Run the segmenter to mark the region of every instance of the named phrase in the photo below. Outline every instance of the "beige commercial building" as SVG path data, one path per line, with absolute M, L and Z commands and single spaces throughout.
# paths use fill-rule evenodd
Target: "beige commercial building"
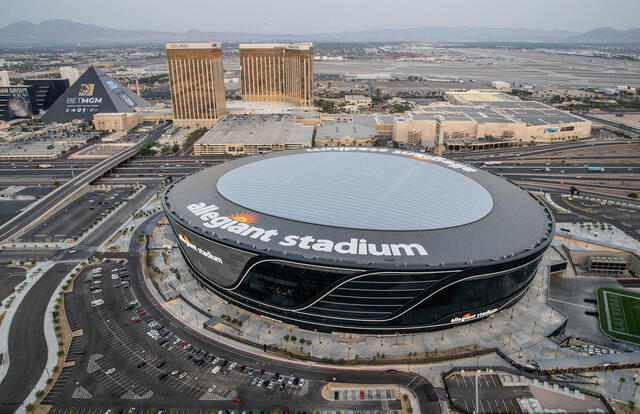
M 379 138 L 379 134 L 376 128 L 366 125 L 339 122 L 337 123 L 330 123 L 319 127 L 316 133 L 315 142 L 314 146 L 319 147 L 348 146 L 362 146 L 369 147 L 374 145 Z
M 0 71 L 0 86 L 10 86 L 10 81 L 8 71 Z
M 222 56 L 222 50 L 220 42 L 209 42 L 207 43 L 168 43 L 166 47 L 173 111 L 174 125 L 182 127 L 210 127 L 216 124 L 218 119 L 226 113 Z
M 210 130 L 194 144 L 194 152 L 195 156 L 206 155 L 248 155 L 257 154 L 279 150 L 306 148 L 312 146 L 314 127 L 294 122 L 294 115 L 286 114 L 260 114 L 252 115 L 248 114 L 238 115 L 233 114 L 227 116 Z
M 345 110 L 354 112 L 372 105 L 372 100 L 370 97 L 362 95 L 345 95 L 344 99 L 346 104 Z
M 479 102 L 474 105 L 437 105 L 424 107 L 419 110 L 406 113 L 395 117 L 393 128 L 393 139 L 399 143 L 429 147 L 434 147 L 436 135 L 436 120 L 438 116 L 442 117 L 441 123 L 442 133 L 446 150 L 453 151 L 487 149 L 531 144 L 563 142 L 591 136 L 591 122 L 578 116 L 553 108 L 538 101 L 501 101 Z
M 134 128 L 142 122 L 142 116 L 138 113 L 99 113 L 93 116 L 93 122 L 96 130 L 107 131 L 128 131 Z
M 59 68 L 60 75 L 62 79 L 68 79 L 69 83 L 69 85 L 73 85 L 78 79 L 80 77 L 80 73 L 79 70 L 69 66 L 63 66 Z
M 248 101 L 265 101 L 286 102 L 290 104 L 305 107 L 310 106 L 313 83 L 313 47 L 311 43 L 288 44 L 271 43 L 267 44 L 239 44 L 242 99 Z

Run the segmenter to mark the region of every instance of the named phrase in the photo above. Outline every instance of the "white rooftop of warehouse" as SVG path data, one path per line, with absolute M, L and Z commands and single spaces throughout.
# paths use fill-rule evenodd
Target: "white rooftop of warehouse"
M 273 144 L 306 143 L 310 146 L 312 142 L 314 127 L 293 122 L 296 116 L 289 114 L 235 114 L 229 115 L 207 132 L 196 144 L 201 145 L 215 145 L 239 143 L 246 144 Z
M 231 101 L 226 101 L 226 107 L 229 112 L 234 113 L 259 114 L 278 114 L 293 113 L 300 111 L 300 107 L 283 102 L 272 102 L 250 101 L 238 101 L 235 100 Z

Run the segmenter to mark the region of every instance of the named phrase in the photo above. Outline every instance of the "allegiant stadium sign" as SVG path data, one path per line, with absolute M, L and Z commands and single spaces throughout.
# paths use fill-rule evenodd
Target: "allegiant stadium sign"
M 200 202 L 186 206 L 188 210 L 203 221 L 203 226 L 208 229 L 214 229 L 269 243 L 276 243 L 284 247 L 294 247 L 304 250 L 311 250 L 319 252 L 334 252 L 339 254 L 356 255 L 389 256 L 428 256 L 427 250 L 419 243 L 370 243 L 364 239 L 352 238 L 347 241 L 336 241 L 328 239 L 320 239 L 307 235 L 302 236 L 293 234 L 282 236 L 277 229 L 267 229 L 251 225 L 256 221 L 258 216 L 254 213 L 222 215 L 218 212 L 218 205 Z
M 449 321 L 452 323 L 460 323 L 482 318 L 493 314 L 497 312 L 499 310 L 496 308 L 488 310 L 482 312 L 474 313 L 475 314 L 467 313 L 462 316 L 453 318 Z

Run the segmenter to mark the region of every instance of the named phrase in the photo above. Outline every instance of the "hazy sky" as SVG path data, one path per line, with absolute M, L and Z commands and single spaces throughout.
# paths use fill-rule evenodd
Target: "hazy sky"
M 516 27 L 586 31 L 596 27 L 607 26 L 623 29 L 640 27 L 640 0 L 394 0 L 205 0 L 30 0 L 24 1 L 0 0 L 0 27 L 23 19 L 36 23 L 46 19 L 66 19 L 113 28 L 182 31 L 193 29 L 209 31 L 265 33 L 308 33 L 424 26 L 454 26 L 463 25 L 485 27 Z

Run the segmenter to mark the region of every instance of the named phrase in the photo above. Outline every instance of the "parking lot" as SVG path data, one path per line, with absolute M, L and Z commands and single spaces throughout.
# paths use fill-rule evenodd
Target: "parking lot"
M 372 400 L 381 401 L 383 400 L 388 401 L 396 399 L 395 391 L 392 389 L 370 388 L 366 389 L 356 388 L 333 388 L 333 399 L 337 401 L 342 400 L 349 400 L 353 401 L 360 400 Z
M 251 367 L 218 357 L 179 338 L 171 330 L 173 323 L 163 326 L 153 318 L 152 314 L 140 306 L 130 286 L 129 275 L 132 267 L 126 261 L 111 261 L 90 267 L 81 273 L 75 281 L 73 293 L 65 297 L 65 305 L 72 327 L 78 329 L 83 328 L 84 335 L 73 338 L 67 361 L 75 361 L 76 366 L 63 369 L 61 380 L 46 397 L 46 401 L 64 412 L 64 407 L 90 407 L 137 406 L 141 409 L 162 406 L 210 407 L 213 400 L 227 408 L 264 405 L 266 410 L 270 407 L 291 405 L 296 397 L 304 397 L 309 391 L 310 381 L 284 373 L 276 373 L 259 366 Z M 300 406 L 305 406 L 304 399 L 300 399 Z M 374 401 L 361 401 L 366 404 Z
M 519 398 L 531 398 L 533 395 L 527 386 L 514 386 L 504 387 L 498 375 L 496 374 L 483 374 L 477 375 L 477 380 L 479 407 L 475 408 L 476 376 L 473 374 L 457 374 L 451 375 L 445 379 L 447 391 L 449 394 L 451 402 L 460 410 L 465 413 L 472 413 L 475 411 L 479 413 L 522 413 L 517 400 Z
M 126 201 L 124 200 L 134 192 L 133 187 L 115 188 L 105 190 L 93 190 L 84 194 L 21 236 L 19 240 L 23 242 L 62 242 L 66 240 L 78 238 L 89 229 L 89 226 L 97 224 L 99 219 L 108 215 L 109 211 Z

